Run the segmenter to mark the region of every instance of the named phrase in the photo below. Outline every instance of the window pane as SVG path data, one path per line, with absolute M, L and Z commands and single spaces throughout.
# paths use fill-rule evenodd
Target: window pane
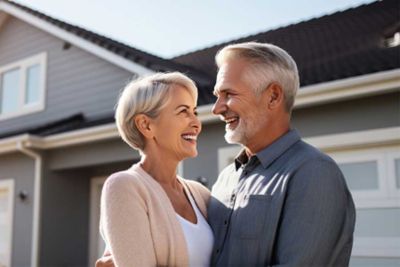
M 16 69 L 3 73 L 2 77 L 1 86 L 2 84 L 1 107 L 1 114 L 3 114 L 16 111 L 18 110 L 19 94 L 20 69 Z
M 395 166 L 396 182 L 397 188 L 400 188 L 400 159 L 395 159 Z
M 400 237 L 400 229 L 399 225 L 400 219 L 400 208 L 373 208 L 369 209 L 357 209 L 357 214 L 355 230 L 354 236 L 358 237 Z
M 377 165 L 377 161 L 371 161 L 367 162 L 347 163 L 338 164 L 343 173 L 350 190 L 363 190 L 378 189 L 378 182 Z
M 37 65 L 32 66 L 27 69 L 27 76 L 26 89 L 25 100 L 25 104 L 30 104 L 39 102 L 40 92 L 39 93 L 40 73 L 40 68 L 39 64 L 35 64 Z

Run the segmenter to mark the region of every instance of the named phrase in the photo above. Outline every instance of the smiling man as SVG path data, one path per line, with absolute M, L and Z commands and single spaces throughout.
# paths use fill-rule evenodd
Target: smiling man
M 347 266 L 351 253 L 355 220 L 355 207 L 341 171 L 333 160 L 313 147 L 303 142 L 296 131 L 290 128 L 291 113 L 299 83 L 299 78 L 296 64 L 289 54 L 277 46 L 252 42 L 227 46 L 218 52 L 216 60 L 219 69 L 214 94 L 218 97 L 212 111 L 226 123 L 226 142 L 243 145 L 243 150 L 237 157 L 234 163 L 224 169 L 212 189 L 212 198 L 208 210 L 209 221 L 215 236 L 212 264 L 216 266 Z

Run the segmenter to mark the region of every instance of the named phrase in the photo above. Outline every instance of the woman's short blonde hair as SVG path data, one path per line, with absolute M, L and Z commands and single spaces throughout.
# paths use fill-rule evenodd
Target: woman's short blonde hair
M 152 118 L 156 118 L 160 112 L 166 105 L 171 96 L 171 89 L 177 85 L 184 87 L 192 95 L 195 102 L 197 102 L 198 93 L 197 88 L 194 82 L 184 74 L 177 72 L 170 73 L 158 73 L 131 81 L 123 90 L 120 96 L 116 107 L 115 118 L 116 123 L 119 133 L 122 138 L 129 146 L 142 152 L 144 150 L 145 144 L 143 136 L 137 128 L 133 118 L 139 114 L 144 114 Z

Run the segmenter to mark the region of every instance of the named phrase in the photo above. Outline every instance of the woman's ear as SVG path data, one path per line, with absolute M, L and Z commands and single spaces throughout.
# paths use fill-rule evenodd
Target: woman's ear
M 275 83 L 271 83 L 268 87 L 264 92 L 266 94 L 266 98 L 268 109 L 274 109 L 282 105 L 284 101 L 284 93 L 282 88 L 279 84 Z
M 139 114 L 134 117 L 134 122 L 137 128 L 144 137 L 149 139 L 153 138 L 153 133 L 150 126 L 151 120 L 149 117 L 143 114 Z

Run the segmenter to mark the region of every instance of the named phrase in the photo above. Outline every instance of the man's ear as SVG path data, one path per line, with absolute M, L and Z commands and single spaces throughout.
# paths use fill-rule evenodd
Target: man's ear
M 274 109 L 282 105 L 284 101 L 284 95 L 283 88 L 277 83 L 272 82 L 264 92 L 267 95 L 265 95 L 267 103 L 268 109 Z
M 134 122 L 137 128 L 144 137 L 149 139 L 153 138 L 153 134 L 151 126 L 151 120 L 147 115 L 143 114 L 139 114 L 134 117 Z

